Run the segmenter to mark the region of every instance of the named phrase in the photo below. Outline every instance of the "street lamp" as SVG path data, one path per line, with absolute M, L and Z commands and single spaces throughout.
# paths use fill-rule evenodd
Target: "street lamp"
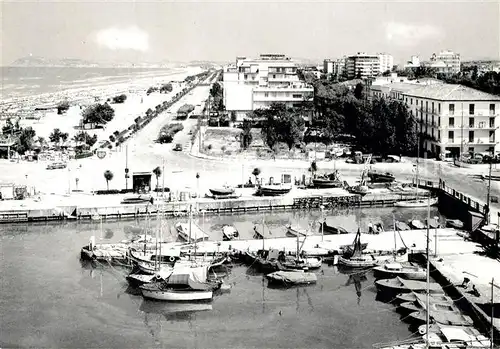
M 434 257 L 437 257 L 437 250 L 438 234 L 438 225 L 436 225 L 435 232 L 435 242 Z M 439 218 L 440 217 L 436 216 L 433 218 L 437 221 L 435 222 L 439 222 Z
M 198 172 L 196 173 L 197 187 L 197 195 L 199 198 L 199 180 L 200 176 Z
M 324 206 L 322 205 L 320 206 L 321 212 L 321 240 L 323 243 L 324 233 Z

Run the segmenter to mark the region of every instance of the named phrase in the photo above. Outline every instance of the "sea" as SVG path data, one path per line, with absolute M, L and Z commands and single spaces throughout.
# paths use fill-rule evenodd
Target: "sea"
M 130 82 L 138 78 L 154 77 L 158 75 L 165 75 L 174 71 L 174 68 L 87 68 L 65 67 L 8 67 L 1 67 L 0 73 L 2 82 L 0 93 L 1 99 L 15 97 L 44 94 L 45 93 L 57 92 L 67 88 L 78 88 L 95 87 L 101 85 L 114 84 Z
M 392 305 L 377 301 L 372 272 L 349 273 L 325 264 L 317 273 L 319 282 L 315 285 L 283 289 L 269 287 L 264 276 L 245 265 L 235 264 L 220 273 L 231 287 L 230 292 L 217 295 L 211 303 L 174 304 L 144 300 L 137 290 L 129 287 L 125 279 L 128 269 L 103 264 L 90 266 L 80 261 L 80 248 L 88 243 L 90 236 L 95 235 L 98 241 L 111 242 L 129 238 L 139 230 L 155 231 L 161 223 L 166 236 L 178 219 L 170 219 L 160 222 L 153 218 L 149 219 L 107 222 L 103 221 L 0 225 L 1 254 L 0 273 L 0 347 L 101 348 L 258 348 L 372 348 L 373 344 L 407 339 L 413 336 Z M 275 236 L 283 236 L 286 224 L 299 225 L 305 228 L 325 218 L 328 223 L 340 225 L 351 231 L 372 222 L 382 222 L 385 227 L 391 227 L 393 220 L 426 219 L 427 209 L 372 208 L 346 210 L 259 213 L 242 215 L 219 215 L 196 218 L 195 223 L 209 233 L 212 239 L 221 239 L 222 224 L 233 224 L 239 231 L 242 238 L 250 236 L 253 226 L 264 221 Z M 431 216 L 438 215 L 437 209 L 432 209 Z

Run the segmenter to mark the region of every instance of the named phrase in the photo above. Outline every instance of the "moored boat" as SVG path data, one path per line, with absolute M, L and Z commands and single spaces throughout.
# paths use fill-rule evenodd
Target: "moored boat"
M 429 200 L 426 198 L 409 200 L 405 201 L 401 201 L 394 203 L 394 206 L 399 207 L 414 208 L 427 207 L 430 202 L 430 206 L 436 205 L 438 203 L 438 199 L 439 198 L 435 197 L 434 198 L 430 198 Z
M 375 267 L 374 269 L 374 274 L 376 278 L 393 278 L 398 276 L 404 279 L 415 280 L 426 280 L 426 276 L 427 274 L 426 270 L 417 266 L 407 265 L 403 265 L 399 263 L 388 263 L 383 265 Z
M 157 276 L 153 274 L 132 273 L 126 276 L 126 278 L 129 284 L 133 287 L 138 287 L 145 284 L 150 283 L 156 280 Z
M 420 293 L 411 292 L 409 293 L 402 293 L 398 294 L 395 298 L 395 303 L 414 302 L 418 300 L 418 299 L 423 300 L 425 301 L 426 297 L 426 296 Z M 430 300 L 430 301 L 435 302 L 449 302 L 453 300 L 449 297 L 442 294 L 431 294 L 430 296 L 429 294 Z
M 226 196 L 234 194 L 235 190 L 235 189 L 231 187 L 225 186 L 225 187 L 209 189 L 210 193 L 215 196 Z
M 386 295 L 395 295 L 400 293 L 417 292 L 425 292 L 429 286 L 429 293 L 443 293 L 441 286 L 437 283 L 431 283 L 427 286 L 427 282 L 412 280 L 406 280 L 399 277 L 389 279 L 381 279 L 374 282 L 376 286 L 378 291 Z
M 449 227 L 457 229 L 463 229 L 464 227 L 464 223 L 461 221 L 457 219 L 446 219 L 446 226 Z
M 184 223 L 178 222 L 175 226 L 178 233 L 178 235 L 181 239 L 190 243 L 197 242 L 205 241 L 209 239 L 209 235 L 204 232 L 196 225 L 192 223 Z
M 213 290 L 194 290 L 188 287 L 180 288 L 161 288 L 154 284 L 149 283 L 144 285 L 140 286 L 141 291 L 144 298 L 165 301 L 173 301 L 177 302 L 184 301 L 205 301 L 212 300 L 213 296 Z
M 265 275 L 269 283 L 279 284 L 284 286 L 305 285 L 314 284 L 317 282 L 317 278 L 316 274 L 307 272 L 295 271 L 278 271 Z
M 344 186 L 344 182 L 341 179 L 338 171 L 337 171 L 319 176 L 317 176 L 311 180 L 314 188 L 340 188 Z
M 397 221 L 396 220 L 395 225 L 396 229 L 400 231 L 412 230 L 411 229 L 411 227 L 407 224 L 405 222 Z
M 353 243 L 353 252 L 351 256 L 342 256 L 338 258 L 338 264 L 350 268 L 369 268 L 378 265 L 379 261 L 372 255 L 362 254 L 363 249 L 360 240 L 361 233 L 358 227 L 358 230 Z
M 439 221 L 434 218 L 430 218 L 425 220 L 426 226 L 426 227 L 429 226 L 429 228 L 434 229 L 441 227 Z
M 462 326 L 472 326 L 474 321 L 468 316 L 461 314 L 460 311 L 443 311 L 431 310 L 429 315 L 432 320 L 437 323 L 445 325 Z M 422 309 L 422 310 L 415 312 L 411 313 L 408 317 L 411 322 L 421 325 L 426 323 L 427 313 L 426 315 L 426 310 Z
M 239 237 L 239 235 L 238 231 L 234 226 L 230 225 L 223 225 L 222 229 L 223 239 L 223 240 L 228 241 L 232 240 Z
M 369 170 L 367 174 L 369 178 L 372 183 L 390 183 L 395 181 L 395 177 L 392 173 L 388 172 L 381 172 L 373 170 Z
M 292 188 L 292 186 L 291 185 L 283 184 L 276 184 L 274 185 L 263 185 L 259 187 L 256 193 L 256 195 L 261 196 L 277 196 L 286 194 L 290 192 Z
M 303 230 L 299 228 L 294 228 L 290 226 L 287 227 L 286 235 L 292 237 L 303 236 L 301 237 L 313 235 L 313 233 L 312 232 Z
M 425 224 L 422 221 L 415 219 L 409 221 L 409 224 L 411 228 L 419 230 L 424 229 L 426 228 Z
M 322 257 L 299 257 L 297 258 L 288 258 L 281 263 L 285 269 L 303 270 L 319 269 L 322 265 Z

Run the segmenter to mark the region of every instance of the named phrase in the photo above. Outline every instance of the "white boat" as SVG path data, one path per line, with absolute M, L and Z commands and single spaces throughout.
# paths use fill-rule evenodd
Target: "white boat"
M 176 229 L 180 238 L 190 243 L 196 242 L 200 242 L 209 240 L 209 235 L 204 232 L 196 225 L 192 223 L 184 223 L 178 222 L 175 226 Z
M 230 225 L 223 225 L 222 229 L 223 239 L 223 240 L 228 241 L 232 240 L 239 237 L 239 234 L 237 230 L 234 226 Z
M 299 258 L 294 258 L 288 259 L 284 262 L 282 264 L 285 268 L 290 269 L 298 269 L 302 270 L 319 269 L 322 265 L 322 258 L 320 257 L 297 257 Z
M 126 278 L 130 285 L 134 287 L 138 286 L 152 282 L 156 279 L 156 275 L 152 274 L 130 273 Z
M 205 301 L 212 300 L 213 296 L 213 290 L 194 290 L 188 287 L 183 289 L 177 288 L 170 288 L 160 289 L 156 287 L 151 287 L 152 284 L 147 284 L 140 287 L 143 297 L 145 298 L 164 301 Z
M 418 207 L 427 207 L 429 200 L 431 206 L 435 205 L 438 203 L 438 199 L 439 198 L 435 197 L 434 198 L 426 199 L 425 198 L 405 201 L 401 201 L 394 203 L 394 206 L 399 207 L 413 208 Z
M 426 269 L 417 266 L 407 265 L 403 265 L 399 263 L 388 263 L 383 265 L 373 268 L 375 275 L 381 278 L 392 278 L 398 276 L 405 279 L 414 280 L 426 280 L 427 274 Z
M 294 228 L 290 226 L 287 227 L 286 235 L 293 237 L 302 236 L 309 236 L 313 235 L 313 233 L 309 231 L 303 230 L 299 228 Z
M 362 254 L 362 248 L 361 244 L 360 239 L 361 234 L 359 228 L 353 242 L 354 248 L 353 252 L 351 256 L 347 258 L 342 256 L 338 258 L 338 264 L 346 267 L 353 268 L 366 268 L 373 267 L 379 264 L 379 261 L 372 255 Z
M 269 283 L 275 283 L 280 284 L 285 286 L 304 285 L 314 284 L 317 282 L 317 278 L 316 274 L 312 273 L 297 271 L 278 271 L 265 275 Z

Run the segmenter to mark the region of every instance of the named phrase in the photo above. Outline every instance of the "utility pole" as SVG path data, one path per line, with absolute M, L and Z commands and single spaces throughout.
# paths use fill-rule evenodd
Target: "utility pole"
M 129 176 L 128 161 L 128 143 L 126 146 L 126 156 L 125 173 L 126 189 L 127 191 L 128 189 L 128 180 Z
M 165 165 L 165 161 L 163 157 L 162 162 L 162 196 L 164 200 L 165 188 L 165 169 L 164 171 Z
M 490 222 L 490 199 L 491 181 L 492 163 L 491 159 L 490 161 L 489 168 L 488 186 L 487 193 L 487 197 L 486 210 L 485 214 L 486 224 L 489 224 Z

